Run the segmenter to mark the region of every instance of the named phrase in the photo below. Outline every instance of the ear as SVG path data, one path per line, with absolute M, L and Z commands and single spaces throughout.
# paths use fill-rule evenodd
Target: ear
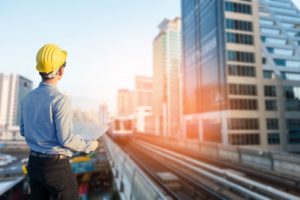
M 64 67 L 61 67 L 58 71 L 57 76 L 58 74 L 57 79 L 60 80 L 61 80 L 63 76 L 64 72 Z
M 64 72 L 64 67 L 61 67 L 58 72 L 59 74 L 59 76 L 63 76 Z

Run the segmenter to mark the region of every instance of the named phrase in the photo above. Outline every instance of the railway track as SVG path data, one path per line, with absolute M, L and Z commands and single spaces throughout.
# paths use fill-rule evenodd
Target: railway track
M 279 183 L 270 182 L 269 184 L 262 183 L 258 181 L 245 176 L 235 171 L 225 169 L 205 163 L 193 158 L 169 150 L 143 141 L 136 141 L 135 143 L 139 144 L 141 148 L 148 149 L 146 150 L 157 156 L 161 156 L 170 162 L 176 163 L 181 168 L 186 168 L 200 175 L 216 182 L 221 186 L 223 186 L 219 188 L 226 188 L 230 191 L 239 196 L 243 198 L 252 199 L 300 199 L 299 195 L 292 194 L 271 186 L 274 184 L 277 186 Z M 229 199 L 233 199 L 230 196 Z M 284 188 L 284 186 L 281 187 Z M 219 192 L 222 193 L 222 191 Z
M 246 178 L 249 178 L 256 181 L 264 184 L 269 185 L 279 190 L 292 194 L 296 196 L 300 196 L 300 178 L 283 175 L 261 169 L 256 169 L 246 166 L 228 161 L 226 162 L 205 156 L 195 152 L 186 150 L 181 148 L 177 148 L 156 142 L 151 141 L 151 143 L 156 145 L 184 155 L 189 157 L 220 168 L 233 170 L 239 173 Z M 141 141 L 150 142 L 150 140 L 146 139 Z
M 295 200 L 300 199 L 300 196 L 297 183 L 297 179 L 285 179 L 279 176 L 271 176 L 252 169 L 248 169 L 242 166 L 233 166 L 228 163 L 222 163 L 210 161 L 206 162 L 202 160 L 196 155 L 187 155 L 181 152 L 172 150 L 140 140 L 133 140 L 131 143 L 121 147 L 171 198 L 176 199 L 290 199 Z M 166 183 L 158 174 L 167 173 L 173 175 L 178 179 L 171 184 Z M 280 182 L 277 180 L 283 180 Z
M 166 162 L 160 157 L 150 153 L 146 150 L 142 148 L 137 143 L 132 143 L 128 145 L 122 146 L 122 149 L 148 174 L 157 185 L 165 191 L 166 195 L 174 199 L 208 199 L 219 199 L 221 200 L 230 199 L 220 193 L 220 188 L 212 182 L 203 178 L 201 183 L 200 183 L 186 174 L 191 173 L 185 169 L 180 168 L 172 163 Z M 161 179 L 160 174 L 169 175 L 175 175 L 178 179 L 166 182 L 165 180 Z M 226 194 L 232 198 L 239 199 L 235 194 Z M 208 185 L 213 186 L 208 188 Z

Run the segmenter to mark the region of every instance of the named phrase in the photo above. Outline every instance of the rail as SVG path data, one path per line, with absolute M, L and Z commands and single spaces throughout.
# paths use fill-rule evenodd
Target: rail
M 300 156 L 295 154 L 273 151 L 268 151 L 252 149 L 245 147 L 238 147 L 219 144 L 204 142 L 206 143 L 200 143 L 196 141 L 192 140 L 188 140 L 173 138 L 169 138 L 154 136 L 150 136 L 146 134 L 135 134 L 135 137 L 144 140 L 144 139 L 158 142 L 162 144 L 167 144 L 168 146 L 172 146 L 185 149 L 194 152 L 213 158 L 239 163 L 249 167 L 256 168 L 270 172 L 278 173 L 284 175 L 300 178 Z
M 171 151 L 145 142 L 139 141 L 139 142 L 143 148 L 146 148 L 154 153 L 165 157 L 178 163 L 185 167 L 189 168 L 207 177 L 228 187 L 238 191 L 244 194 L 244 197 L 251 197 L 255 199 L 271 199 L 268 197 L 260 194 L 250 190 L 234 182 L 241 183 L 251 188 L 256 188 L 261 191 L 267 194 L 271 194 L 277 198 L 282 199 L 300 199 L 300 198 L 294 195 L 284 192 L 272 187 L 249 179 L 236 174 L 227 170 L 221 169 L 217 167 L 210 165 L 188 157 L 181 154 L 177 153 Z M 233 179 L 235 182 L 228 181 Z M 224 177 L 228 178 L 228 180 L 223 178 Z

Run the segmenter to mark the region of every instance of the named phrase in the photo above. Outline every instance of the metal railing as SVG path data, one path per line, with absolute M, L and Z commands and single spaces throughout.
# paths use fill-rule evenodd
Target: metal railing
M 105 148 L 107 152 L 108 158 L 114 177 L 115 184 L 119 192 L 121 199 L 126 200 L 141 200 L 139 199 L 152 200 L 156 199 L 159 200 L 166 200 L 168 199 L 159 188 L 159 187 L 154 184 L 144 173 L 126 153 L 115 143 L 107 136 L 104 137 Z

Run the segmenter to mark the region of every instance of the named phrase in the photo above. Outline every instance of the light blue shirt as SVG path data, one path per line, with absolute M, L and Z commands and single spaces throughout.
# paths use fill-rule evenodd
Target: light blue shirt
M 21 104 L 21 109 L 20 130 L 21 134 L 25 139 L 31 150 L 38 152 L 49 154 L 62 154 L 72 157 L 72 151 L 76 151 L 87 152 L 91 151 L 91 142 L 82 138 L 78 135 L 73 134 L 72 115 L 70 99 L 65 95 L 60 92 L 56 86 L 42 82 L 41 82 L 38 87 L 26 95 Z

